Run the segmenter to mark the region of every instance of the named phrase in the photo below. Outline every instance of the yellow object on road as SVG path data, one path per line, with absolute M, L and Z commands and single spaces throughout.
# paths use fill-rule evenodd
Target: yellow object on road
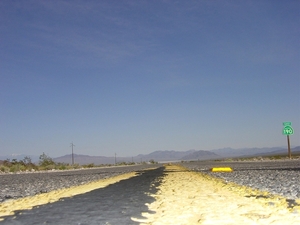
M 220 167 L 218 168 L 212 168 L 211 171 L 214 172 L 233 172 L 233 169 L 229 167 Z

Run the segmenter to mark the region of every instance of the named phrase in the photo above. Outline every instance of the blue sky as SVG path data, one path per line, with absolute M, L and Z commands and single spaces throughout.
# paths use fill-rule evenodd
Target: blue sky
M 54 157 L 71 153 L 70 142 L 75 143 L 74 152 L 80 154 L 112 156 L 116 153 L 120 156 L 131 156 L 149 153 L 156 150 L 174 150 L 183 151 L 191 149 L 208 150 L 226 147 L 238 148 L 286 146 L 286 137 L 282 135 L 282 122 L 291 120 L 295 133 L 290 139 L 293 146 L 300 145 L 300 28 L 300 1 L 290 1 L 259 0 L 231 1 L 227 0 L 203 1 L 134 0 L 130 1 L 109 0 L 105 1 L 18 1 L 2 0 L 0 4 L 0 102 L 1 106 L 0 125 L 0 155 L 16 153 L 39 155 L 44 152 Z

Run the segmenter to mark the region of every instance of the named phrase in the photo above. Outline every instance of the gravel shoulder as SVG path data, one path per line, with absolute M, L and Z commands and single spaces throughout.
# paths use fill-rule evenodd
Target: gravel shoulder
M 246 186 L 273 194 L 279 195 L 291 200 L 300 199 L 300 160 L 272 160 L 268 161 L 240 161 L 236 162 L 216 161 L 201 161 L 185 163 L 180 164 L 193 171 L 201 172 L 211 176 L 223 179 L 226 182 L 232 182 L 244 186 Z M 230 167 L 234 170 L 230 173 L 223 172 L 219 173 L 211 172 L 209 169 L 213 167 Z

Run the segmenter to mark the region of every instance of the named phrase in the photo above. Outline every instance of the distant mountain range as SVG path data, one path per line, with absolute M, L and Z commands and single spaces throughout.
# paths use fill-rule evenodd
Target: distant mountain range
M 287 154 L 287 149 L 280 147 L 274 147 L 272 148 L 248 148 L 238 149 L 226 148 L 207 151 L 203 150 L 173 151 L 175 150 L 163 150 L 155 151 L 151 153 L 147 154 L 140 154 L 136 156 L 130 157 L 117 157 L 95 156 L 84 155 L 74 154 L 74 162 L 82 165 L 94 163 L 95 165 L 104 164 L 111 164 L 123 162 L 147 162 L 153 160 L 159 162 L 183 161 L 198 160 L 209 160 L 226 158 L 259 156 L 274 155 L 282 155 Z M 56 162 L 72 163 L 72 158 L 71 154 L 58 157 L 52 159 Z M 19 160 L 24 159 L 25 155 L 16 155 L 12 155 L 0 156 L 0 160 L 11 159 L 15 159 Z M 300 154 L 300 145 L 291 149 L 292 153 L 296 153 Z M 39 158 L 38 156 L 29 155 L 33 162 L 38 162 Z
M 156 151 L 149 154 L 142 154 L 132 157 L 112 157 L 98 156 L 80 155 L 74 154 L 74 162 L 82 165 L 87 164 L 93 163 L 97 165 L 98 164 L 111 164 L 123 162 L 147 162 L 151 160 L 158 162 L 165 162 L 185 160 L 203 160 L 220 158 L 221 157 L 212 152 L 208 151 L 198 150 L 200 151 L 193 150 L 185 151 L 185 152 L 170 150 L 164 151 Z M 69 163 L 72 161 L 72 154 L 67 155 L 52 159 L 56 162 L 60 162 Z
M 199 150 L 178 151 L 170 150 L 164 150 L 166 151 L 159 150 L 161 151 L 156 151 L 146 155 L 140 155 L 136 156 L 143 159 L 143 161 L 148 161 L 152 159 L 155 161 L 169 161 L 188 160 L 203 160 L 220 158 L 220 156 L 214 153 L 209 151 Z

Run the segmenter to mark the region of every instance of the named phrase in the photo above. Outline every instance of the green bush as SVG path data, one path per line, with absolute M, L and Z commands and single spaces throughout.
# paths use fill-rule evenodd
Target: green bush
M 58 168 L 60 170 L 66 170 L 67 168 L 67 166 L 65 165 L 59 165 Z
M 69 168 L 78 169 L 82 167 L 78 164 L 73 164 L 75 165 L 69 166 L 71 167 Z
M 26 169 L 27 168 L 23 165 L 19 164 L 16 164 L 12 165 L 9 169 L 10 172 L 14 172 L 25 171 Z
M 31 163 L 29 164 L 27 164 L 26 167 L 27 170 L 33 170 L 31 169 L 35 170 L 38 170 L 38 168 L 35 164 Z
M 0 171 L 5 172 L 9 172 L 10 168 L 9 170 L 9 167 L 2 165 L 0 167 Z
M 44 170 L 52 170 L 56 169 L 55 164 L 49 164 L 51 165 L 46 165 L 44 168 Z
M 91 168 L 95 167 L 94 163 L 90 163 L 90 164 L 83 165 L 83 168 Z
M 49 167 L 49 168 L 53 166 L 54 164 L 55 166 L 55 163 L 52 158 L 47 155 L 43 152 L 42 156 L 41 154 L 39 158 L 40 162 L 39 160 L 39 165 L 43 167 Z

